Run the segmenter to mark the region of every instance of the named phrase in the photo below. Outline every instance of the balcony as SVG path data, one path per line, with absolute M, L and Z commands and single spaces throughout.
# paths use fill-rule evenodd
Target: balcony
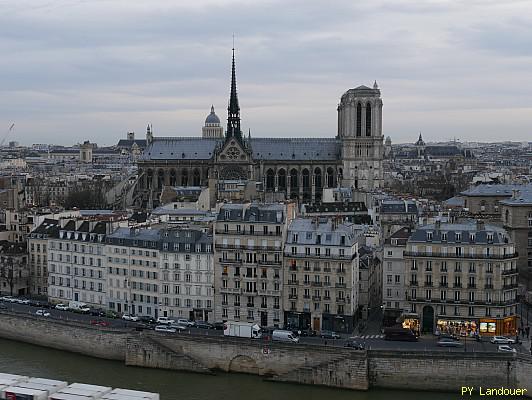
M 468 284 L 468 288 L 473 289 L 477 288 L 476 287 L 476 284 Z
M 338 273 L 342 273 L 342 274 L 346 273 L 346 272 L 345 268 L 340 268 L 336 269 L 337 274 Z
M 260 308 L 265 309 L 267 309 L 267 307 L 268 309 L 267 304 L 261 304 Z
M 441 287 L 448 287 L 448 283 L 446 282 L 440 282 L 439 285 Z
M 309 281 L 304 281 L 303 284 L 307 286 L 310 285 L 311 282 Z
M 273 308 L 276 309 L 280 309 L 280 305 L 278 304 L 274 304 Z
M 322 286 L 322 282 L 318 282 L 314 281 L 311 284 L 311 286 L 317 287 L 321 287 Z
M 311 298 L 315 301 L 321 301 L 321 296 L 314 296 Z
M 327 301 L 331 299 L 330 296 L 324 296 L 324 300 Z
M 431 287 L 433 286 L 433 282 L 425 282 L 424 285 L 426 287 Z
M 447 254 L 436 252 L 429 253 L 425 252 L 413 252 L 405 251 L 404 254 L 405 257 L 410 257 L 433 258 L 447 258 L 470 259 L 495 259 L 500 260 L 518 258 L 518 253 L 516 252 L 513 254 L 488 254 L 490 255 L 482 254 L 466 254 L 446 253 Z
M 319 267 L 314 267 L 313 270 L 313 272 L 320 272 L 321 270 L 321 268 Z
M 346 283 L 336 283 L 335 286 L 337 288 L 346 288 Z
M 462 284 L 460 283 L 454 283 L 453 286 L 453 288 L 462 288 Z
M 303 298 L 306 299 L 310 299 L 310 295 L 303 295 Z
M 234 307 L 240 307 L 240 303 L 239 302 L 235 302 L 234 305 Z
M 245 305 L 249 308 L 253 308 L 254 307 L 254 303 L 248 303 Z
M 512 268 L 514 269 L 503 270 L 502 273 L 503 276 L 515 274 L 519 273 L 518 272 L 516 268 Z
M 409 285 L 412 286 L 418 286 L 418 281 L 410 281 Z
M 220 288 L 220 292 L 222 293 L 229 294 L 241 294 L 242 292 L 242 288 Z
M 345 304 L 346 300 L 345 298 L 336 298 L 336 302 L 338 303 Z
M 298 295 L 296 294 L 289 294 L 288 298 L 290 299 L 294 299 L 294 300 L 298 299 Z
M 510 283 L 512 284 L 503 285 L 503 289 L 514 289 L 518 288 L 518 284 L 516 283 Z
M 324 268 L 324 272 L 330 273 L 331 272 L 331 268 Z
M 494 288 L 493 285 L 494 284 L 485 284 L 484 287 L 486 289 L 492 289 Z
M 299 281 L 297 280 L 288 280 L 288 285 L 299 285 Z
M 290 271 L 297 271 L 297 266 L 293 266 L 292 264 L 289 268 Z
M 220 263 L 227 264 L 242 264 L 242 260 L 230 259 L 224 259 L 220 257 L 219 260 Z

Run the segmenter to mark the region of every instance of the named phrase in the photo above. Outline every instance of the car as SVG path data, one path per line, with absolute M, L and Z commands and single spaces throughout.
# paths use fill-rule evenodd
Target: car
M 311 329 L 304 329 L 299 331 L 298 332 L 299 336 L 306 337 L 313 337 L 317 336 L 317 332 L 315 330 Z
M 165 325 L 171 328 L 175 329 L 180 332 L 189 329 L 189 327 L 184 325 L 173 323 L 174 324 Z
M 104 320 L 92 320 L 91 319 L 90 324 L 96 326 L 106 327 L 110 326 L 110 323 Z
M 42 309 L 38 309 L 40 310 L 37 310 L 35 314 L 38 316 L 49 317 L 51 314 L 48 312 Z
M 138 322 L 140 317 L 132 315 L 128 314 L 123 314 L 122 317 L 123 320 L 127 321 Z
M 6 296 L 2 297 L 2 300 L 6 302 L 12 303 L 16 303 L 17 301 L 17 299 L 15 297 L 11 296 Z
M 115 311 L 111 310 L 107 310 L 105 313 L 105 317 L 109 318 L 113 318 L 114 319 L 119 318 L 119 316 Z
M 65 311 L 69 310 L 69 309 L 68 305 L 61 303 L 58 304 L 54 307 L 59 310 Z
M 104 317 L 106 316 L 106 312 L 104 310 L 100 309 L 91 309 L 89 313 L 91 316 Z
M 38 308 L 42 307 L 42 303 L 40 301 L 32 299 L 29 300 L 29 305 L 35 307 L 40 307 Z
M 333 331 L 323 330 L 320 333 L 320 338 L 329 339 L 340 339 L 340 335 Z
M 156 324 L 156 320 L 153 317 L 149 316 L 139 316 L 139 321 L 145 324 Z
M 515 339 L 510 338 L 503 336 L 494 336 L 490 341 L 491 343 L 496 344 L 515 344 Z
M 212 324 L 206 321 L 201 321 L 201 320 L 199 321 L 195 321 L 195 327 L 202 329 L 212 329 L 214 328 Z
M 364 344 L 361 343 L 351 339 L 345 342 L 344 347 L 351 348 L 357 350 L 364 350 L 365 348 Z
M 181 318 L 178 318 L 176 322 L 177 324 L 184 325 L 189 327 L 193 327 L 195 326 L 195 322 L 193 321 Z
M 167 325 L 172 324 L 176 322 L 175 320 L 169 318 L 169 317 L 162 316 L 157 319 L 157 324 L 162 325 Z
M 176 333 L 176 329 L 166 325 L 158 325 L 155 327 L 155 331 L 157 332 L 172 333 Z
M 449 334 L 445 333 L 446 334 L 441 334 L 439 337 L 439 339 L 448 339 L 455 340 L 459 341 L 460 339 L 461 338 L 453 334 Z
M 224 323 L 222 322 L 215 322 L 213 325 L 214 329 L 217 330 L 224 330 Z
M 438 346 L 443 347 L 460 347 L 464 345 L 459 341 L 456 340 L 452 338 L 440 338 L 437 343 Z
M 508 345 L 499 345 L 498 348 L 499 351 L 504 352 L 509 352 L 516 353 L 517 351 L 516 349 L 511 347 Z
M 25 305 L 29 305 L 30 304 L 30 300 L 28 299 L 22 298 L 19 298 L 15 299 L 15 302 L 19 304 Z

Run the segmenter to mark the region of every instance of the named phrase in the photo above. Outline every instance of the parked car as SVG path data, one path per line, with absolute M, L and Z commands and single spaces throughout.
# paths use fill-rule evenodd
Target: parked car
M 105 317 L 110 318 L 115 318 L 113 319 L 119 318 L 119 316 L 116 312 L 111 310 L 107 310 L 105 313 Z
M 438 346 L 443 347 L 460 347 L 464 345 L 459 341 L 456 340 L 452 338 L 440 338 L 437 343 Z
M 169 318 L 169 317 L 162 316 L 157 319 L 157 323 L 160 325 L 167 325 L 172 324 L 176 322 L 175 320 Z
M 38 309 L 40 310 L 37 310 L 35 314 L 38 316 L 49 317 L 51 314 L 48 312 L 42 309 Z
M 140 323 L 136 325 L 135 330 L 141 331 L 144 330 L 154 330 L 154 325 L 152 324 Z
M 175 330 L 180 332 L 188 329 L 190 328 L 184 325 L 178 324 L 173 324 L 165 325 L 171 328 L 175 329 L 177 329 Z
M 365 348 L 364 344 L 361 343 L 356 341 L 356 340 L 349 339 L 344 345 L 344 347 L 353 348 L 351 349 L 360 350 L 364 350 Z
M 106 312 L 104 310 L 100 309 L 91 309 L 89 313 L 91 316 L 104 317 L 106 316 Z
M 320 337 L 326 339 L 340 339 L 340 335 L 333 331 L 323 330 L 320 333 Z
M 136 322 L 139 321 L 139 317 L 137 316 L 132 315 L 128 314 L 123 314 L 122 317 L 123 320 L 128 321 Z
M 195 326 L 195 322 L 193 321 L 181 318 L 178 318 L 176 322 L 177 324 L 184 325 L 189 327 L 193 327 Z
M 298 337 L 291 332 L 293 331 L 283 330 L 274 330 L 272 334 L 272 340 L 275 341 L 285 342 L 292 343 L 299 343 L 299 337 Z
M 214 327 L 212 324 L 206 321 L 195 321 L 195 327 L 202 329 L 213 329 Z
M 176 329 L 166 325 L 158 325 L 155 327 L 155 331 L 159 332 L 170 333 L 176 333 Z
M 149 316 L 139 316 L 139 321 L 146 324 L 156 324 L 156 321 L 153 317 Z
M 13 303 L 17 302 L 17 299 L 15 297 L 11 296 L 5 296 L 1 298 L 2 300 L 6 302 Z
M 91 320 L 90 323 L 92 325 L 104 327 L 106 327 L 110 326 L 110 323 L 104 320 Z
M 40 301 L 32 299 L 29 300 L 29 305 L 35 307 L 40 307 L 38 308 L 42 307 L 42 303 Z
M 306 337 L 313 337 L 317 336 L 317 332 L 315 330 L 311 329 L 304 329 L 300 331 L 298 331 L 299 335 L 299 336 Z
M 55 308 L 59 310 L 66 311 L 69 309 L 67 305 L 62 303 L 60 303 L 56 305 Z
M 499 351 L 504 352 L 509 352 L 516 353 L 517 351 L 516 349 L 511 347 L 508 345 L 499 345 L 498 348 Z
M 494 336 L 490 341 L 491 343 L 496 344 L 515 344 L 515 339 L 510 338 L 503 336 Z
M 18 298 L 14 300 L 16 301 L 15 302 L 19 304 L 28 305 L 30 304 L 30 300 L 28 299 L 22 298 Z
M 214 329 L 217 330 L 224 330 L 224 323 L 222 322 L 215 322 L 213 325 Z

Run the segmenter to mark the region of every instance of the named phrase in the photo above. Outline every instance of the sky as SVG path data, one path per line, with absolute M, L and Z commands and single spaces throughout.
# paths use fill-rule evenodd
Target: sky
M 383 133 L 395 143 L 414 142 L 421 131 L 426 142 L 443 141 L 455 138 L 465 141 L 532 140 L 532 1 L 508 0 L 389 0 L 343 0 L 325 1 L 299 0 L 0 0 L 0 137 L 26 144 L 47 143 L 70 145 L 88 140 L 103 145 L 113 145 L 130 130 L 144 138 L 147 124 L 152 123 L 155 136 L 199 136 L 212 103 L 225 126 L 230 82 L 232 39 L 235 35 L 238 91 L 243 131 L 257 137 L 334 137 L 337 132 L 337 103 L 347 89 L 378 82 L 383 100 Z M 7 133 L 14 121 L 15 129 Z

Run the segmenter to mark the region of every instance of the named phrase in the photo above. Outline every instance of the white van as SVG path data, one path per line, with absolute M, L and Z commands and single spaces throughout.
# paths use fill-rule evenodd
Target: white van
M 272 334 L 272 340 L 275 341 L 288 342 L 293 343 L 297 343 L 299 342 L 299 338 L 290 331 L 280 330 L 274 330 Z

